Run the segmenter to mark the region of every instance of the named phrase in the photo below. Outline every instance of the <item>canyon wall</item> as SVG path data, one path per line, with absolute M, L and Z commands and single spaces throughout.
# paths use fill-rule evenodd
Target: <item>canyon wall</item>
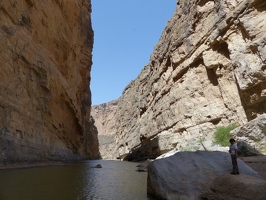
M 0 5 L 0 57 L 1 61 L 0 76 L 0 161 L 6 163 L 24 161 L 67 160 L 77 160 L 87 158 L 99 158 L 97 131 L 90 116 L 91 97 L 90 90 L 90 73 L 92 62 L 93 32 L 91 25 L 91 0 L 48 0 L 44 1 L 38 0 L 1 0 Z
M 137 158 L 154 157 L 173 149 L 181 150 L 194 150 L 211 148 L 212 144 L 213 133 L 218 126 L 226 126 L 230 124 L 242 125 L 266 112 L 265 92 L 266 84 L 265 64 L 266 60 L 266 4 L 264 0 L 222 0 L 218 1 L 208 0 L 180 0 L 173 16 L 168 22 L 154 51 L 150 58 L 150 63 L 145 66 L 139 76 L 126 87 L 118 102 L 115 118 L 116 145 L 114 158 L 137 159 Z
M 116 145 L 115 141 L 116 129 L 116 119 L 115 121 L 118 100 L 114 100 L 103 104 L 92 106 L 91 113 L 91 114 L 95 120 L 95 125 L 97 128 L 99 144 L 99 150 L 103 159 L 110 159 L 114 158 L 115 154 L 114 150 Z

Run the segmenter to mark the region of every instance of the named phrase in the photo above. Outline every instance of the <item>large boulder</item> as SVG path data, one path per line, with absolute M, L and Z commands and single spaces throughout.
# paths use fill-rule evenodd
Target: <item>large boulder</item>
M 221 176 L 216 178 L 213 183 L 210 187 L 211 188 L 210 192 L 204 194 L 200 197 L 201 199 L 214 200 L 233 200 L 237 199 L 254 200 L 254 199 L 259 200 L 265 200 L 266 194 L 266 182 L 265 180 L 250 176 L 242 175 L 237 177 L 227 174 L 223 176 Z
M 261 152 L 264 153 L 266 153 L 266 114 L 262 114 L 255 119 L 250 121 L 247 123 L 231 131 L 230 133 L 234 139 L 238 141 L 239 142 L 245 142 L 249 145 L 254 149 L 256 149 Z
M 245 142 L 238 142 L 237 145 L 239 150 L 238 153 L 239 156 L 255 156 L 262 155 L 262 153 L 261 153 L 257 150 Z
M 231 159 L 228 153 L 216 151 L 217 152 L 200 151 L 195 152 L 178 152 L 171 156 L 159 159 L 157 159 L 148 166 L 148 170 L 147 193 L 161 199 L 196 199 L 202 197 L 206 193 L 210 192 L 214 182 L 218 183 L 220 179 L 229 175 L 232 179 L 244 176 L 252 177 L 253 179 L 261 181 L 266 186 L 266 181 L 260 178 L 257 172 L 251 168 L 243 161 L 239 159 L 238 160 L 240 175 L 231 175 L 230 173 L 232 169 Z M 251 183 L 250 187 L 254 187 Z M 241 180 L 234 182 L 241 182 Z

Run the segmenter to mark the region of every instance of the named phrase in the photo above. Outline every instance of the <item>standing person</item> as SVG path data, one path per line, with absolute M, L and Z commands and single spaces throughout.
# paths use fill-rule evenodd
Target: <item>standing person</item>
M 235 175 L 238 174 L 239 174 L 238 163 L 237 165 L 238 149 L 237 144 L 236 144 L 234 139 L 230 139 L 229 141 L 231 145 L 230 144 L 229 153 L 231 154 L 231 158 L 233 167 L 233 170 L 231 174 Z

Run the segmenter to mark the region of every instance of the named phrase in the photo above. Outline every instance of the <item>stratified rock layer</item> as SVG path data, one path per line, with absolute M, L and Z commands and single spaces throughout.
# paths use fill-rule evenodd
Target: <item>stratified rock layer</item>
M 69 160 L 85 158 L 94 158 L 99 157 L 97 136 L 90 115 L 91 96 L 89 90 L 91 62 L 91 54 L 93 43 L 93 34 L 90 15 L 91 11 L 90 0 L 79 1 L 49 0 L 44 1 L 38 0 L 23 0 L 17 1 L 1 0 L 0 5 L 0 57 L 1 61 L 0 76 L 0 161 L 7 162 L 53 160 Z
M 97 127 L 99 144 L 99 150 L 103 159 L 112 159 L 114 156 L 114 151 L 116 143 L 115 142 L 116 128 L 115 117 L 117 109 L 117 100 L 115 100 L 110 102 L 98 105 L 96 105 L 92 106 L 91 110 L 91 114 L 92 116 L 95 120 L 95 126 Z
M 138 77 L 127 86 L 118 102 L 116 115 L 116 129 L 117 157 L 123 157 L 127 155 L 128 159 L 133 159 L 141 157 L 155 157 L 171 149 L 186 150 L 208 149 L 213 147 L 211 143 L 215 129 L 219 126 L 226 126 L 230 124 L 242 125 L 266 112 L 265 99 L 266 78 L 265 70 L 266 54 L 265 50 L 266 38 L 266 4 L 264 0 L 222 0 L 218 1 L 204 0 L 180 0 L 174 15 L 163 32 L 159 42 L 155 47 L 149 63 L 142 71 Z

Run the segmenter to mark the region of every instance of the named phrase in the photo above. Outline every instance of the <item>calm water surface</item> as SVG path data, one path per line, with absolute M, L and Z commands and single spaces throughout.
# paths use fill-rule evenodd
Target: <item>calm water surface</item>
M 146 191 L 147 179 L 147 172 L 136 172 L 138 163 L 116 161 L 96 160 L 84 163 L 76 164 L 69 166 L 60 166 L 20 169 L 0 170 L 0 200 L 98 200 L 146 200 L 151 198 L 147 197 Z M 101 164 L 103 168 L 91 168 L 98 164 Z

